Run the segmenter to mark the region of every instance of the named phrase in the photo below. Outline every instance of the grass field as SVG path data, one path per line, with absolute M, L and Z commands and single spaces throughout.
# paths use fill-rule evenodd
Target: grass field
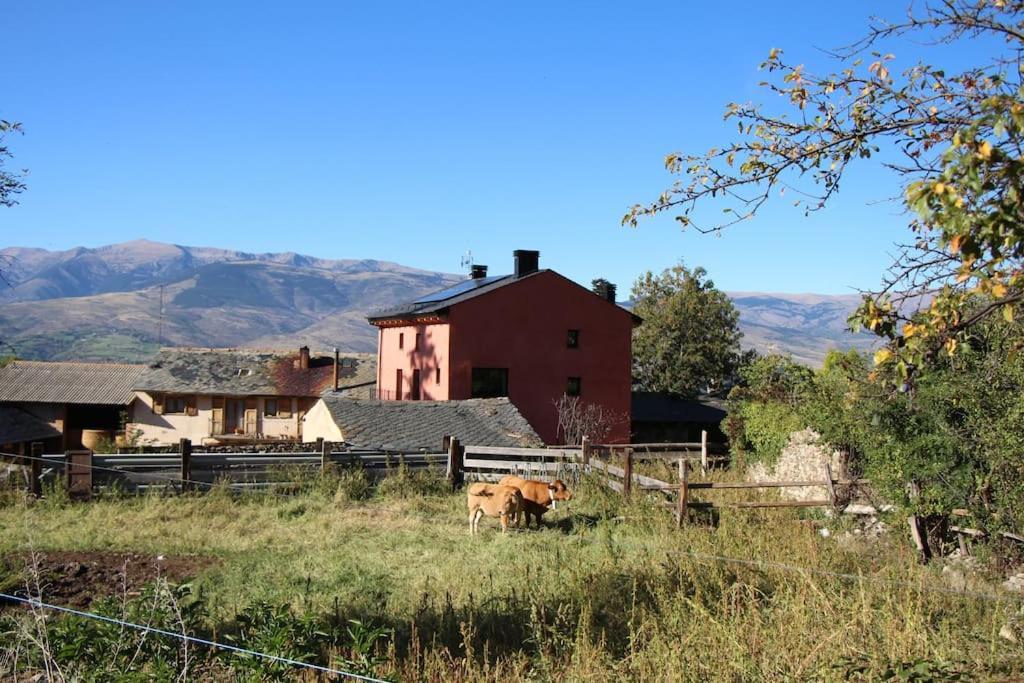
M 361 482 L 329 479 L 292 498 L 252 494 L 239 498 L 220 492 L 174 497 L 113 498 L 75 505 L 58 496 L 38 504 L 10 496 L 0 509 L 0 556 L 12 558 L 26 551 L 127 551 L 168 556 L 199 555 L 215 561 L 192 581 L 192 600 L 203 604 L 198 622 L 206 634 L 237 637 L 253 632 L 252 605 L 262 605 L 282 619 L 322 618 L 324 624 L 347 624 L 349 640 L 302 654 L 317 662 L 350 661 L 360 652 L 366 672 L 394 679 L 542 681 L 551 680 L 879 680 L 914 667 L 926 674 L 916 680 L 1003 679 L 1024 674 L 1024 651 L 998 638 L 998 631 L 1020 607 L 1010 595 L 992 601 L 926 589 L 945 587 L 937 567 L 919 567 L 900 536 L 869 542 L 822 538 L 815 526 L 788 510 L 724 513 L 716 526 L 693 525 L 677 531 L 670 515 L 647 500 L 628 504 L 594 482 L 583 482 L 570 509 L 547 514 L 547 528 L 500 535 L 493 521 L 478 538 L 469 537 L 464 498 L 424 479 L 401 478 L 369 496 Z M 860 574 L 873 580 L 854 581 L 827 575 L 720 561 L 706 555 L 776 562 L 830 572 Z M 1 583 L 9 589 L 24 581 L 24 567 L 10 562 Z M 296 654 L 298 637 L 276 641 L 260 634 L 259 644 Z M 218 678 L 218 668 L 210 665 L 199 677 Z

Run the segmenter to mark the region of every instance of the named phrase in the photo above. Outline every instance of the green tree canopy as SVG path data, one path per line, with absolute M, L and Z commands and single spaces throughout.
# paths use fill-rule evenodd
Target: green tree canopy
M 913 6 L 904 19 L 894 23 L 876 20 L 860 40 L 833 53 L 839 67 L 834 72 L 818 74 L 784 59 L 782 51 L 774 48 L 761 66 L 769 75 L 763 86 L 786 103 L 789 111 L 776 115 L 755 104 L 729 104 L 725 116 L 736 123 L 737 135 L 702 154 L 669 153 L 664 165 L 682 178 L 652 203 L 634 205 L 622 221 L 635 226 L 642 216 L 673 210 L 680 225 L 713 233 L 753 217 L 770 198 L 786 193 L 808 213 L 827 207 L 851 164 L 870 159 L 894 172 L 892 190 L 880 189 L 880 199 L 900 192 L 908 212 L 909 235 L 879 289 L 869 293 L 851 322 L 890 340 L 876 356 L 876 365 L 892 365 L 904 379 L 915 365 L 937 363 L 941 355 L 953 355 L 969 336 L 971 327 L 996 314 L 1011 322 L 1024 301 L 1024 91 L 1019 54 L 1024 45 L 1024 0 L 945 0 Z M 909 37 L 918 52 L 930 44 L 960 44 L 972 40 L 991 47 L 991 57 L 954 72 L 913 59 L 900 69 L 895 55 L 876 51 L 882 42 Z M 703 212 L 715 204 L 722 212 Z
M 716 386 L 732 374 L 740 358 L 739 314 L 727 295 L 716 288 L 703 268 L 689 269 L 681 263 L 656 275 L 648 271 L 633 284 L 634 312 L 645 320 L 634 332 L 633 347 L 633 379 L 640 388 L 653 391 L 666 391 L 692 396 L 710 386 Z

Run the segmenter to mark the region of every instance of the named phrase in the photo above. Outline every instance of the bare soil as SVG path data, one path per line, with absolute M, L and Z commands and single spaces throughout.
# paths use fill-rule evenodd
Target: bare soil
M 133 553 L 111 552 L 62 552 L 36 553 L 41 600 L 54 604 L 78 608 L 88 608 L 96 599 L 127 594 L 129 598 L 138 596 L 143 587 L 161 577 L 173 583 L 179 583 L 198 574 L 217 562 L 212 558 L 197 556 L 161 556 Z M 31 576 L 32 557 L 24 553 L 0 560 L 6 591 L 26 595 L 26 581 Z M 32 593 L 35 598 L 36 589 L 33 584 Z

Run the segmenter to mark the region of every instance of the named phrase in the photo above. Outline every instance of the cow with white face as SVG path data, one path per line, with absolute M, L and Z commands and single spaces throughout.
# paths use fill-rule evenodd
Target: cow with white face
M 556 510 L 558 501 L 568 501 L 572 499 L 572 494 L 561 480 L 550 482 L 523 479 L 509 474 L 500 480 L 499 485 L 516 487 L 521 493 L 523 500 L 523 509 L 525 524 L 528 528 L 531 515 L 536 521 L 536 526 L 540 528 L 542 515 L 549 509 Z

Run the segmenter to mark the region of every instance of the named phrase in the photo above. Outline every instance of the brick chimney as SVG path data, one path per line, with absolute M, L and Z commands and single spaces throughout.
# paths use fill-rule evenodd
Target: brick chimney
M 531 250 L 516 250 L 513 252 L 514 258 L 514 273 L 516 278 L 522 277 L 538 271 L 539 265 L 539 258 L 540 252 Z
M 299 350 L 299 369 L 309 369 L 310 354 L 310 350 L 308 346 L 302 346 Z
M 471 279 L 482 279 L 487 277 L 488 266 L 475 264 L 471 266 Z

